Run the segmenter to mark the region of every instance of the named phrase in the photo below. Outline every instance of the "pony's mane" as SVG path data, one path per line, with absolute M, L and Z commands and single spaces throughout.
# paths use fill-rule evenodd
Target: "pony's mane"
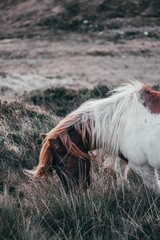
M 82 104 L 79 108 L 72 112 L 67 116 L 53 129 L 47 134 L 47 139 L 53 139 L 59 136 L 64 136 L 67 132 L 69 127 L 73 125 L 78 132 L 82 134 L 82 138 L 85 144 L 87 142 L 86 135 L 88 133 L 91 143 L 91 147 L 101 148 L 106 151 L 113 154 L 118 152 L 119 145 L 119 141 L 123 124 L 122 118 L 123 119 L 127 113 L 127 109 L 129 109 L 131 105 L 135 107 L 138 100 L 138 93 L 144 86 L 141 82 L 135 81 L 123 85 L 110 91 L 112 95 L 107 98 L 95 100 L 89 100 Z M 69 150 L 72 151 L 76 148 L 72 143 Z
M 124 85 L 120 87 L 114 89 L 109 93 L 113 94 L 107 98 L 95 100 L 89 100 L 82 104 L 79 108 L 72 112 L 62 120 L 61 120 L 59 124 L 48 133 L 47 133 L 42 145 L 39 164 L 36 171 L 36 176 L 42 175 L 40 172 L 47 166 L 49 169 L 51 165 L 51 160 L 50 141 L 59 137 L 66 148 L 67 152 L 79 157 L 86 159 L 89 158 L 89 154 L 82 151 L 72 142 L 68 132 L 70 127 L 74 126 L 75 130 L 81 135 L 84 145 L 90 144 L 90 149 L 97 148 L 101 149 L 103 154 L 108 153 L 112 155 L 118 155 L 119 151 L 120 142 L 122 131 L 124 124 L 124 120 L 127 115 L 128 110 L 132 107 L 132 110 L 136 109 L 136 105 L 138 102 L 139 96 L 139 92 L 143 89 L 144 85 L 140 82 L 136 81 Z
M 45 176 L 52 172 L 51 170 L 52 166 L 52 156 L 50 147 L 50 143 L 51 142 L 43 140 L 43 145 L 41 149 L 39 158 L 40 160 L 38 165 L 35 169 L 31 171 L 26 171 L 30 174 L 34 174 L 37 177 L 41 176 Z
M 131 82 L 124 84 L 121 86 L 114 89 L 110 92 L 111 96 L 105 99 L 97 100 L 93 102 L 93 108 L 90 113 L 90 118 L 93 119 L 92 124 L 93 128 L 92 129 L 93 135 L 93 139 L 94 143 L 97 147 L 102 149 L 102 153 L 104 154 L 108 153 L 112 155 L 118 155 L 119 151 L 120 141 L 125 119 L 128 113 L 131 108 L 136 113 L 136 106 L 139 100 L 139 94 L 144 85 L 144 84 L 138 81 Z M 88 104 L 90 103 L 92 102 L 88 102 Z

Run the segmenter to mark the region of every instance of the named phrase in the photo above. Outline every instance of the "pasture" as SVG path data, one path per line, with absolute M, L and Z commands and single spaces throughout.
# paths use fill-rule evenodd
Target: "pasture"
M 1 153 L 0 166 L 1 170 L 0 183 L 0 233 L 1 239 L 87 239 L 159 239 L 160 235 L 160 213 L 159 211 L 160 197 L 147 189 L 143 184 L 140 178 L 131 171 L 129 175 L 130 188 L 125 185 L 124 194 L 116 189 L 115 178 L 112 169 L 102 169 L 102 163 L 93 159 L 91 166 L 91 185 L 86 194 L 82 191 L 70 194 L 66 194 L 57 176 L 55 175 L 47 180 L 32 180 L 23 173 L 24 168 L 30 169 L 38 163 L 38 158 L 41 145 L 41 132 L 47 132 L 55 126 L 61 119 L 47 110 L 49 99 L 45 103 L 45 95 L 42 91 L 41 97 L 41 101 L 46 108 L 33 105 L 32 100 L 26 100 L 26 96 L 16 101 L 1 99 L 1 139 Z M 75 100 L 79 94 L 80 103 L 92 96 L 99 97 L 98 94 L 105 95 L 101 90 L 101 86 L 97 86 L 95 89 L 91 90 L 84 89 L 82 94 L 74 90 L 74 94 Z M 50 94 L 50 105 L 52 105 L 52 98 Z M 62 107 L 67 111 L 66 103 Z M 67 92 L 71 90 L 63 89 Z M 75 104 L 74 109 L 78 106 Z M 36 93 L 31 93 L 30 96 Z

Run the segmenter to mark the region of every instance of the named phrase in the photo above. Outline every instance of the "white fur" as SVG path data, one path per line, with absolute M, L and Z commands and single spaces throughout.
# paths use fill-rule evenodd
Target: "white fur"
M 91 126 L 93 145 L 101 148 L 104 154 L 111 154 L 117 157 L 120 151 L 129 162 L 129 167 L 138 173 L 143 178 L 144 182 L 147 186 L 160 193 L 160 186 L 157 175 L 156 169 L 160 168 L 160 114 L 151 114 L 149 110 L 139 101 L 140 96 L 140 92 L 143 88 L 143 84 L 139 82 L 133 82 L 113 90 L 113 95 L 109 98 L 97 100 L 91 100 L 86 102 L 68 116 L 69 118 L 74 116 L 75 123 L 81 122 L 84 126 L 85 130 L 85 124 L 89 121 Z M 126 174 L 122 167 L 122 171 Z
M 82 123 L 82 132 L 85 133 L 86 129 L 91 128 L 92 138 L 92 146 L 102 149 L 102 153 L 105 155 L 106 153 L 114 156 L 114 160 L 121 152 L 129 163 L 129 167 L 138 173 L 143 179 L 145 184 L 160 194 L 160 186 L 156 169 L 160 168 L 160 114 L 153 114 L 140 102 L 140 95 L 144 85 L 137 81 L 136 82 L 132 82 L 116 89 L 112 91 L 113 95 L 105 99 L 93 100 L 88 101 L 83 104 L 76 110 L 72 112 L 57 125 L 55 129 L 64 128 L 64 131 L 68 127 L 72 125 L 79 127 Z M 120 170 L 119 178 L 125 178 L 127 173 L 123 164 L 119 164 Z M 52 130 L 47 134 L 52 134 Z M 121 179 L 118 181 L 122 183 Z
M 120 143 L 122 139 L 123 130 L 125 126 L 125 120 L 127 116 L 129 109 L 133 109 L 131 110 L 134 111 L 137 104 L 140 104 L 138 100 L 138 93 L 142 88 L 142 83 L 138 82 L 135 82 L 131 84 L 126 84 L 125 86 L 114 89 L 114 94 L 108 98 L 96 100 L 90 100 L 81 105 L 79 108 L 68 115 L 68 118 L 74 118 L 73 122 L 78 124 L 80 121 L 84 126 L 85 130 L 85 125 L 89 120 L 93 136 L 92 138 L 93 142 L 92 144 L 97 146 L 97 148 L 101 148 L 105 153 L 109 153 L 113 155 L 118 155 L 120 148 Z M 66 122 L 66 117 L 65 120 Z

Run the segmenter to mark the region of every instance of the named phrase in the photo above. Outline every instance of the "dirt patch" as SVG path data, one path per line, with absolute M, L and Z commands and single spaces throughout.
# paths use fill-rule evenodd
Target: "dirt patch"
M 36 89 L 44 89 L 50 87 L 69 87 L 74 89 L 87 88 L 91 89 L 98 84 L 105 85 L 110 88 L 111 88 L 127 81 L 137 79 L 143 82 L 151 84 L 159 84 L 160 71 L 159 66 L 160 43 L 156 40 L 151 40 L 146 37 L 145 39 L 124 40 L 117 42 L 109 42 L 100 36 L 94 37 L 92 38 L 87 35 L 75 34 L 67 34 L 60 38 L 56 37 L 53 41 L 45 39 L 8 39 L 0 41 L 0 85 L 3 95 L 9 96 L 17 94 L 22 95 L 26 91 L 30 91 Z
M 64 0 L 58 1 L 44 0 L 46 1 L 30 0 L 21 1 L 17 0 L 3 0 L 0 4 L 0 19 L 1 23 L 0 34 L 0 82 L 1 94 L 9 97 L 18 95 L 22 95 L 26 91 L 31 91 L 35 89 L 42 89 L 54 86 L 61 87 L 69 87 L 75 89 L 86 87 L 90 89 L 98 84 L 105 85 L 111 88 L 131 79 L 135 79 L 152 84 L 159 83 L 160 70 L 159 72 L 160 34 L 159 1 L 137 0 L 133 2 L 129 0 L 121 1 L 117 1 L 113 0 L 109 1 L 104 0 L 100 1 L 96 0 L 87 2 L 83 0 L 74 1 L 72 0 L 68 1 Z

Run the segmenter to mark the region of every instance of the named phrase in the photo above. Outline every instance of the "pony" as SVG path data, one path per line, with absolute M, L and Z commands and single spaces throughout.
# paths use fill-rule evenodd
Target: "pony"
M 83 183 L 83 187 L 86 188 L 90 185 L 90 172 L 91 158 L 89 152 L 98 148 L 102 155 L 109 155 L 113 157 L 113 163 L 117 172 L 117 182 L 118 186 L 122 186 L 127 179 L 128 170 L 131 169 L 141 176 L 145 185 L 154 191 L 160 194 L 160 186 L 157 169 L 160 169 L 160 93 L 152 89 L 148 86 L 138 81 L 132 81 L 112 90 L 109 97 L 98 99 L 92 99 L 85 102 L 78 108 L 73 111 L 60 121 L 58 125 L 46 134 L 43 135 L 43 141 L 40 153 L 39 162 L 37 167 L 30 172 L 37 177 L 46 177 L 55 170 L 67 192 L 70 188 L 69 179 L 72 179 L 76 185 Z

